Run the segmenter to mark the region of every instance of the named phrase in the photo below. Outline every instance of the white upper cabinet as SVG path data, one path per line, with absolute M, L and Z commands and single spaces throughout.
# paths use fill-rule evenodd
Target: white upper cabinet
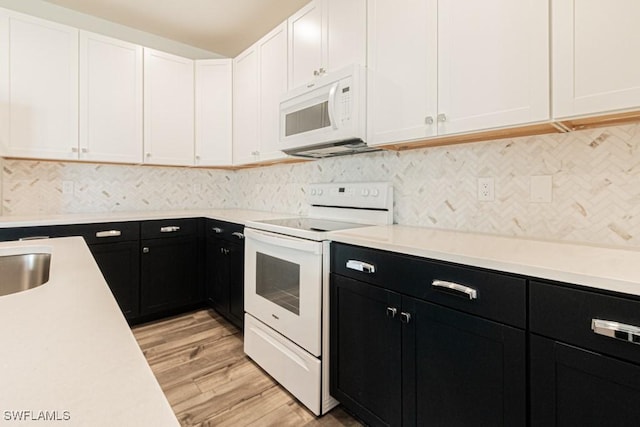
M 640 2 L 633 0 L 602 1 L 598 0 L 563 1 L 553 0 L 552 5 L 553 114 L 555 118 L 567 117 L 640 107 L 640 32 L 638 28 L 640 20 Z
M 82 31 L 80 35 L 80 152 L 79 156 L 80 160 L 131 163 L 142 163 L 143 125 L 143 52 L 140 46 L 103 36 Z
M 536 0 L 489 0 L 481 2 L 470 2 L 462 0 L 403 0 L 392 2 L 382 0 L 368 0 L 368 143 L 372 145 L 423 139 L 429 137 L 523 124 L 549 119 L 548 2 Z
M 18 157 L 53 159 L 78 159 L 78 29 L 16 13 L 0 10 L 0 132 L 2 155 Z
M 287 23 L 282 23 L 259 41 L 257 45 L 259 62 L 258 70 L 259 76 L 259 156 L 261 161 L 273 160 L 286 157 L 284 153 L 279 150 L 279 108 L 280 100 L 287 90 Z
M 144 48 L 144 162 L 149 164 L 168 165 L 193 165 L 194 161 L 194 61 L 189 59 L 150 49 Z
M 480 2 L 470 2 L 466 0 L 438 0 L 438 114 L 436 118 L 438 125 L 438 134 L 458 133 L 549 120 L 549 17 L 548 2 L 539 0 L 484 0 Z
M 258 129 L 259 121 L 258 108 L 259 102 L 258 87 L 258 53 L 257 46 L 253 45 L 235 58 L 233 62 L 233 165 L 239 165 L 259 161 L 259 148 Z
M 195 60 L 195 166 L 230 166 L 232 162 L 232 59 L 215 59 L 213 60 Z
M 436 1 L 395 0 L 369 0 L 368 11 L 367 139 L 370 145 L 381 144 L 425 138 L 436 134 L 437 128 L 428 118 L 433 122 L 437 113 L 437 28 Z
M 287 157 L 279 148 L 279 107 L 280 99 L 287 89 L 287 27 L 286 21 L 271 31 L 248 49 L 234 59 L 233 98 L 233 129 L 233 164 L 238 165 L 275 160 Z
M 366 0 L 313 0 L 288 19 L 289 69 L 289 89 L 300 86 L 327 72 L 335 71 L 352 64 L 366 65 Z

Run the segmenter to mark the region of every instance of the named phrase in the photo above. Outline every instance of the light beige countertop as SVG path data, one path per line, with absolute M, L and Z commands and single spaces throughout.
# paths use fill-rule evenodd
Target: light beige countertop
M 110 426 L 179 426 L 177 420 L 120 310 L 83 239 L 79 237 L 0 243 L 0 256 L 15 253 L 16 248 L 28 250 L 43 248 L 51 252 L 50 281 L 36 288 L 0 297 L 0 424 L 8 426 L 19 425 Z M 14 421 L 18 416 L 29 417 L 29 421 Z
M 247 221 L 294 217 L 296 214 L 278 213 L 252 210 L 232 209 L 201 209 L 199 210 L 153 211 L 119 212 L 46 215 L 22 216 L 0 216 L 0 228 L 21 227 L 51 225 L 90 224 L 91 223 L 135 221 L 165 219 L 190 218 L 202 217 L 243 224 Z
M 596 246 L 488 235 L 395 225 L 367 227 L 330 233 L 331 239 L 335 241 L 467 265 L 500 271 L 624 293 L 640 296 L 640 250 Z

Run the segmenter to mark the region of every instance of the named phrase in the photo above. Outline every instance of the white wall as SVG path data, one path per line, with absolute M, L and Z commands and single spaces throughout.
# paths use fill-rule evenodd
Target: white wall
M 222 58 L 222 55 L 201 49 L 148 33 L 99 18 L 85 14 L 40 0 L 0 0 L 0 7 L 6 8 L 56 22 L 138 44 L 143 46 L 193 59 L 209 59 Z
M 390 180 L 395 188 L 395 221 L 401 224 L 535 238 L 631 247 L 640 247 L 640 124 L 560 134 L 529 137 L 399 152 L 382 152 L 334 158 L 305 163 L 282 165 L 235 171 L 137 166 L 24 161 L 5 159 L 2 177 L 4 215 L 17 215 L 189 208 L 244 208 L 300 214 L 306 214 L 305 185 L 310 182 Z M 551 175 L 553 180 L 553 202 L 535 203 L 529 200 L 529 184 L 531 175 Z M 495 177 L 495 202 L 476 201 L 477 177 Z M 63 195 L 61 189 L 64 180 L 76 181 L 77 195 Z

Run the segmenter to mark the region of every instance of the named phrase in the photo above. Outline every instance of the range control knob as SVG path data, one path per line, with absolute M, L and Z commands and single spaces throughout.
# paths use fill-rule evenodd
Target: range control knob
M 379 190 L 377 189 L 373 189 L 371 193 L 372 196 L 374 197 L 378 197 L 379 195 Z
M 311 193 L 312 196 L 316 195 L 316 189 L 311 189 L 310 193 Z
M 322 189 L 319 189 L 318 188 L 317 193 L 319 196 L 323 194 L 323 190 Z
M 370 190 L 365 188 L 361 190 L 361 193 L 363 197 L 368 197 L 370 192 L 368 191 Z

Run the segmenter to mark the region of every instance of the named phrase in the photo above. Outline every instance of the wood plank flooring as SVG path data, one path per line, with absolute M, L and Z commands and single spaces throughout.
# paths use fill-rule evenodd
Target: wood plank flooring
M 338 407 L 323 417 L 317 418 L 243 353 L 241 332 L 212 310 L 202 310 L 171 318 L 134 327 L 133 332 L 170 404 L 182 426 L 249 426 L 253 427 L 280 426 L 358 426 L 362 425 Z

